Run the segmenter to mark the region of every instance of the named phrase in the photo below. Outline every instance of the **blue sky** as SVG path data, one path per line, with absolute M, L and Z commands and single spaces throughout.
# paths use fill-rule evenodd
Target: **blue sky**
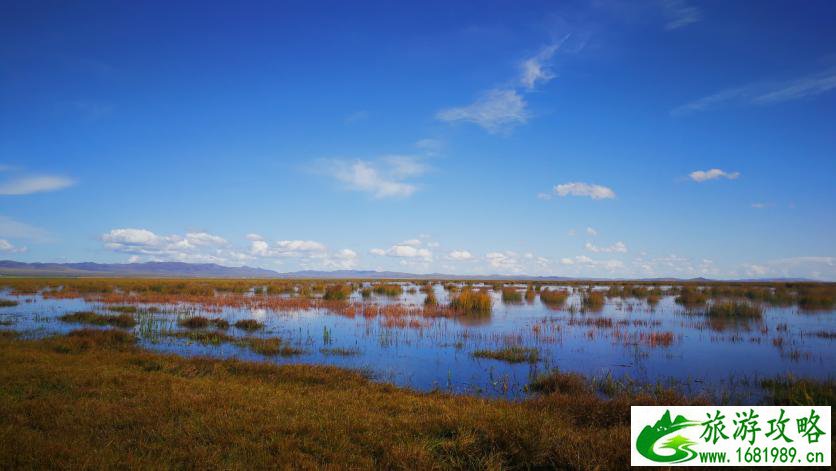
M 836 39 L 834 2 L 649 0 L 578 2 L 238 2 L 228 4 L 137 2 L 2 2 L 0 56 L 0 257 L 28 262 L 172 260 L 258 266 L 280 270 L 353 268 L 465 274 L 518 274 L 639 277 L 668 276 L 751 277 L 801 276 L 836 280 Z

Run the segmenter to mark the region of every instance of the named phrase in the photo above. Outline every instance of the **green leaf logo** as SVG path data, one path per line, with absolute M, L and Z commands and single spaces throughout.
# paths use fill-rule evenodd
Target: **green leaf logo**
M 699 425 L 699 421 L 688 420 L 682 416 L 678 416 L 672 421 L 670 415 L 670 411 L 666 410 L 662 417 L 652 426 L 645 426 L 637 438 L 636 447 L 640 454 L 650 460 L 662 463 L 681 463 L 695 458 L 697 454 L 690 447 L 696 443 L 680 435 L 674 435 L 660 447 L 674 450 L 673 454 L 658 455 L 654 450 L 656 443 L 668 436 L 684 428 Z

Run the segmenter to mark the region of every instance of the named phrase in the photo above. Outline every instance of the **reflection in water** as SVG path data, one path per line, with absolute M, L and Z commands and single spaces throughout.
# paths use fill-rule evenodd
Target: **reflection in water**
M 518 287 L 523 303 L 515 293 L 488 290 L 494 307 L 491 312 L 480 314 L 423 316 L 425 293 L 419 287 L 405 282 L 402 291 L 389 286 L 384 293 L 353 291 L 344 309 L 306 308 L 271 308 L 268 301 L 255 307 L 172 303 L 138 305 L 134 330 L 145 348 L 188 355 L 207 355 L 286 363 L 328 364 L 371 372 L 378 379 L 424 390 L 440 389 L 493 396 L 520 396 L 532 376 L 555 368 L 596 376 L 628 376 L 638 381 L 657 382 L 675 378 L 693 390 L 738 379 L 771 376 L 791 372 L 797 376 L 826 377 L 834 375 L 836 322 L 833 311 L 800 312 L 796 307 L 766 307 L 760 315 L 749 318 L 720 317 L 708 315 L 712 300 L 699 307 L 678 305 L 673 295 L 650 295 L 643 298 L 604 296 L 603 290 L 592 292 L 569 287 L 545 287 L 543 298 L 529 294 L 524 286 Z M 73 298 L 44 298 L 38 294 L 17 296 L 5 292 L 1 296 L 19 301 L 17 306 L 0 307 L 0 329 L 13 329 L 34 337 L 69 332 L 81 325 L 59 321 L 60 315 L 81 311 L 109 312 L 113 305 Z M 473 356 L 475 351 L 500 351 L 512 347 L 538 352 L 516 363 L 494 359 L 502 355 Z M 213 324 L 201 329 L 186 329 L 180 321 L 195 316 L 226 319 L 231 327 L 220 329 Z M 447 305 L 457 288 L 434 285 L 431 290 L 440 305 Z M 252 338 L 277 338 L 288 348 L 275 355 Z M 237 321 L 250 319 L 265 326 L 253 332 L 235 327 Z M 288 299 L 289 293 L 252 294 L 251 299 Z

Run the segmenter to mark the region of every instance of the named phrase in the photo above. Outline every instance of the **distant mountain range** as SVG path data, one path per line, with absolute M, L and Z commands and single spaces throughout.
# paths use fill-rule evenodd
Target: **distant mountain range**
M 361 270 L 343 270 L 325 271 L 309 270 L 281 273 L 276 271 L 248 266 L 230 267 L 213 264 L 199 264 L 179 262 L 156 262 L 113 264 L 106 264 L 90 262 L 68 263 L 28 263 L 5 260 L 0 262 L 0 276 L 55 276 L 78 277 L 182 277 L 205 278 L 298 278 L 302 279 L 321 278 L 352 279 L 450 279 L 491 280 L 509 279 L 520 280 L 562 281 L 577 280 L 578 278 L 555 276 L 470 275 L 466 276 L 436 273 L 424 274 L 416 274 L 401 272 Z M 774 281 L 785 282 L 816 281 L 802 278 L 772 278 L 770 279 L 750 279 L 734 281 Z M 713 281 L 705 278 L 682 279 L 678 278 L 653 278 L 640 281 Z M 611 278 L 593 278 L 597 280 L 614 280 Z

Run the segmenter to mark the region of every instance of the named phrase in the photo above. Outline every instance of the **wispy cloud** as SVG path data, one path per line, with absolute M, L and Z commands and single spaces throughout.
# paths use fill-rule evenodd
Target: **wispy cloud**
M 320 161 L 320 170 L 345 185 L 346 189 L 370 193 L 374 198 L 409 197 L 417 190 L 417 185 L 407 180 L 425 174 L 428 169 L 419 158 L 408 156 L 385 156 L 375 162 L 363 160 L 348 161 L 342 160 L 326 160 Z
M 445 144 L 443 140 L 432 138 L 425 138 L 419 140 L 414 144 L 417 149 L 419 149 L 428 155 L 433 156 L 437 155 L 443 151 Z
M 520 66 L 521 72 L 519 81 L 526 89 L 531 90 L 535 88 L 538 83 L 546 83 L 553 79 L 555 75 L 551 69 L 549 63 L 554 55 L 568 37 L 568 35 L 561 40 L 542 48 L 537 54 L 532 57 L 525 59 Z
M 555 185 L 551 194 L 547 193 L 541 193 L 537 196 L 544 199 L 549 199 L 554 196 L 564 197 L 571 196 L 588 197 L 595 200 L 604 199 L 613 199 L 616 195 L 614 191 L 608 187 L 600 185 L 581 182 L 571 182 L 562 184 Z
M 668 20 L 665 26 L 665 30 L 674 30 L 698 22 L 702 19 L 702 13 L 699 8 L 689 4 L 686 0 L 660 0 L 660 4 Z
M 370 114 L 365 110 L 360 110 L 347 115 L 344 119 L 345 124 L 354 124 L 363 121 L 367 120 Z
M 722 105 L 735 103 L 760 106 L 771 105 L 813 97 L 836 89 L 836 69 L 832 68 L 823 72 L 799 78 L 778 82 L 757 82 L 738 87 L 724 90 L 693 101 L 672 110 L 671 114 L 675 116 L 682 116 L 720 107 Z
M 107 249 L 120 253 L 132 255 L 132 261 L 139 261 L 143 259 L 161 261 L 174 261 L 208 263 L 228 263 L 236 261 L 240 262 L 253 258 L 242 252 L 236 251 L 228 247 L 229 243 L 222 237 L 204 232 L 188 232 L 184 235 L 159 235 L 149 230 L 140 228 L 117 228 L 102 235 L 101 239 Z
M 0 239 L 0 252 L 11 253 L 23 253 L 27 251 L 27 248 L 24 246 L 17 246 L 5 239 Z
M 456 261 L 468 261 L 474 259 L 472 253 L 466 250 L 454 250 L 447 255 L 448 259 Z
M 69 187 L 75 184 L 75 181 L 69 178 L 60 176 L 41 175 L 37 176 L 24 176 L 8 180 L 0 183 L 0 195 L 26 195 L 35 193 L 55 191 Z
M 572 257 L 565 257 L 560 260 L 561 265 L 582 268 L 599 270 L 603 269 L 609 272 L 624 268 L 624 264 L 623 261 L 615 259 L 605 260 L 596 260 L 583 255 Z
M 585 245 L 585 249 L 591 252 L 598 253 L 627 253 L 627 246 L 623 242 L 619 241 L 610 246 L 604 247 L 600 247 L 588 242 Z
M 510 131 L 513 127 L 525 123 L 529 118 L 526 100 L 514 89 L 492 89 L 485 93 L 475 102 L 467 106 L 448 108 L 437 113 L 437 119 L 448 123 L 463 122 L 475 123 L 491 133 L 502 133 Z
M 49 237 L 47 232 L 43 229 L 0 215 L 0 237 L 12 239 L 22 239 L 38 241 L 46 241 Z
M 699 183 L 722 178 L 732 180 L 736 179 L 740 176 L 740 172 L 727 172 L 716 168 L 704 171 L 698 170 L 690 173 L 689 178 L 694 181 Z
M 743 274 L 754 277 L 764 277 L 768 276 L 779 277 L 811 277 L 815 279 L 833 280 L 836 279 L 836 257 L 828 256 L 799 256 L 772 260 L 764 262 L 744 264 L 742 268 Z

